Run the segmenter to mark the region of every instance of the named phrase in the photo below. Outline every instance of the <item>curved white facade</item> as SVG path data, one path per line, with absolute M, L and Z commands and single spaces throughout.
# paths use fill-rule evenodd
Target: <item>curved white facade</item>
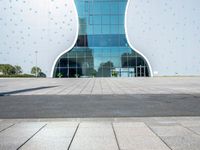
M 129 44 L 138 50 L 142 54 L 143 54 L 149 63 L 152 69 L 152 75 L 156 76 L 187 75 L 200 75 L 200 21 L 199 17 L 200 11 L 200 2 L 197 0 L 170 0 L 155 1 L 143 0 L 129 0 L 129 4 L 126 15 L 125 25 Z M 71 49 L 75 42 L 78 34 L 78 19 L 76 9 L 73 1 L 61 0 L 57 1 L 53 0 L 22 0 L 15 1 L 13 0 L 0 0 L 0 32 L 0 64 L 5 64 L 20 65 L 25 73 L 30 73 L 32 66 L 35 66 L 35 62 L 36 56 L 35 51 L 38 51 L 38 65 L 46 75 L 50 77 L 57 58 L 63 53 Z
M 132 8 L 130 4 L 131 2 L 131 0 L 128 0 L 126 8 L 125 17 L 125 32 L 127 39 L 128 42 L 131 48 L 138 53 L 144 58 L 148 65 L 150 75 L 152 78 L 154 74 L 153 73 L 152 67 L 149 60 L 148 59 L 142 52 L 142 51 L 137 50 L 134 46 L 134 43 L 130 40 L 129 35 L 131 35 L 131 33 L 129 33 L 128 28 L 129 30 L 128 25 L 128 18 L 129 20 L 128 16 L 129 16 L 128 14 L 132 12 L 129 12 L 133 9 Z

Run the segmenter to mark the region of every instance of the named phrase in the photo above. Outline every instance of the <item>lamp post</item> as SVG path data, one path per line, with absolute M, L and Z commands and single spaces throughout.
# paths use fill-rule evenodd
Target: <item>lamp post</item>
M 36 61 L 36 79 L 38 76 L 38 72 L 37 61 L 37 57 L 38 51 L 35 51 Z

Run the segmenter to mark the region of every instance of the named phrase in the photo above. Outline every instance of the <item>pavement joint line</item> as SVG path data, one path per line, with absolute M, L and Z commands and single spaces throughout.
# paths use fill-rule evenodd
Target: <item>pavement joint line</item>
M 92 94 L 92 92 L 93 92 L 96 80 L 96 79 L 95 77 L 93 83 L 92 88 L 90 94 Z
M 128 94 L 125 89 L 124 91 L 119 85 L 118 83 L 117 85 L 117 82 L 110 81 L 114 84 L 112 85 L 114 85 L 121 91 L 122 91 L 126 94 Z
M 64 91 L 70 88 L 74 83 L 74 81 L 72 81 L 69 85 L 65 87 L 66 86 L 62 85 L 60 86 L 65 88 L 63 88 L 58 90 L 56 94 L 54 95 L 58 95 Z M 45 92 L 48 94 L 52 92 L 50 91 Z
M 78 123 L 78 124 L 72 138 L 68 147 L 67 150 L 70 150 L 70 148 L 74 139 L 80 125 L 80 123 Z
M 118 150 L 121 150 L 120 147 L 119 143 L 116 132 L 114 128 L 113 121 L 111 124 L 112 128 L 115 138 L 117 144 Z
M 81 87 L 79 91 L 80 92 L 76 94 L 81 95 L 81 93 L 85 88 L 86 87 L 87 87 L 90 80 L 86 80 L 78 87 Z M 82 87 L 80 86 L 83 85 Z
M 153 133 L 155 135 L 167 146 L 170 150 L 173 150 L 161 137 L 155 132 L 154 131 L 150 126 L 145 123 L 145 124 Z
M 13 124 L 1 130 L 0 129 L 0 133 L 10 128 L 16 124 Z
M 87 82 L 87 84 L 85 84 L 83 88 L 80 90 L 79 95 L 81 95 L 84 90 L 89 84 L 91 80 L 90 78 Z
M 68 85 L 71 85 L 69 86 L 65 88 L 64 88 L 58 92 L 57 91 L 58 94 L 61 93 L 67 89 L 71 88 L 69 87 L 71 86 L 75 83 L 73 82 L 75 81 L 71 82 L 72 83 Z
M 198 136 L 200 136 L 200 134 L 196 132 L 188 127 L 186 127 L 180 123 L 179 124 L 180 126 L 190 131 L 194 134 Z
M 68 88 L 70 92 L 70 88 L 73 87 L 74 83 L 75 85 L 75 81 L 72 81 L 69 85 L 61 90 L 60 89 L 57 93 L 58 96 L 60 92 L 61 93 L 64 91 L 68 90 Z M 68 95 L 69 91 L 68 93 L 65 94 Z M 64 95 L 64 94 L 63 93 L 63 95 Z
M 112 83 L 111 88 L 113 88 L 112 84 L 113 85 L 116 87 L 117 87 L 118 90 L 119 88 L 121 92 L 121 90 L 119 86 L 113 82 L 111 81 L 110 80 L 111 85 Z M 116 94 L 117 94 L 116 90 L 113 90 L 113 93 Z
M 101 93 L 103 93 L 102 80 L 101 78 L 100 81 Z
M 85 84 L 82 89 L 81 89 L 79 94 L 81 94 L 83 91 L 88 85 L 91 80 L 90 78 Z
M 44 125 L 36 132 L 29 138 L 22 144 L 16 149 L 19 150 L 21 148 L 29 141 L 38 133 L 45 127 L 48 125 L 46 124 Z
M 112 92 L 114 94 L 115 93 L 113 89 L 107 79 L 106 78 L 107 85 L 108 83 L 109 88 Z
M 83 81 L 76 83 L 78 84 L 73 84 L 76 86 L 72 87 L 72 89 L 69 93 L 69 94 L 75 90 L 77 88 L 79 88 L 87 82 L 85 80 L 81 80 Z M 76 94 L 77 95 L 79 95 L 78 91 Z
M 65 93 L 68 95 L 71 95 L 69 94 L 73 91 L 83 83 L 81 81 L 80 83 L 78 82 L 74 84 L 69 92 Z
M 86 93 L 87 95 L 91 95 L 92 90 L 94 85 L 94 79 L 90 79 L 90 82 L 88 84 L 89 86 L 85 89 L 88 89 Z M 84 90 L 83 89 L 83 91 L 84 91 Z M 87 94 L 87 92 L 88 92 L 88 93 Z M 81 92 L 81 94 L 82 94 L 82 93 Z

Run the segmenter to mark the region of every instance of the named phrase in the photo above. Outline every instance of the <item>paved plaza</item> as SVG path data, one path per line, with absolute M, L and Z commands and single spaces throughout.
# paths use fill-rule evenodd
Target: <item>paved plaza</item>
M 200 116 L 200 77 L 174 77 L 168 78 L 164 77 L 162 78 L 94 78 L 72 79 L 0 79 L 0 118 L 4 119 L 27 118 L 84 118 L 107 117 L 147 117 L 192 116 Z
M 0 149 L 5 150 L 27 149 L 28 150 L 60 150 L 64 149 L 75 150 L 199 150 L 200 144 L 200 77 L 163 77 L 161 78 L 105 78 L 61 79 L 0 79 Z
M 153 78 L 92 78 L 58 79 L 53 79 L 49 78 L 45 79 L 0 79 L 0 95 L 85 95 L 83 94 L 90 95 L 97 95 L 101 94 L 105 95 L 116 94 L 114 95 L 127 94 L 187 94 L 200 93 L 200 77 L 164 77 L 160 78 L 157 77 Z

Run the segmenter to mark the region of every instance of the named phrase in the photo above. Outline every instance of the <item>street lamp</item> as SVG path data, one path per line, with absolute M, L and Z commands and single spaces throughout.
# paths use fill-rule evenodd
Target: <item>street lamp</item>
M 38 76 L 38 72 L 37 61 L 37 57 L 38 51 L 35 51 L 36 61 L 36 79 Z

